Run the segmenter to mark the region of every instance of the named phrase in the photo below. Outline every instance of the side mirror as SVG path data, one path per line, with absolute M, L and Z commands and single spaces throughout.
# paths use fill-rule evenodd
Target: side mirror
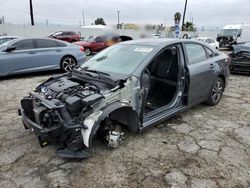
M 5 52 L 10 52 L 16 49 L 16 47 L 14 46 L 8 46 L 5 50 Z

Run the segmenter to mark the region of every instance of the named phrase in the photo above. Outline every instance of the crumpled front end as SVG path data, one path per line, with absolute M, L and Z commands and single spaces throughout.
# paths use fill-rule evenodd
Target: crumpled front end
M 50 84 L 41 85 L 37 90 L 21 100 L 21 104 L 20 115 L 22 115 L 22 119 L 25 127 L 33 130 L 38 137 L 41 147 L 44 147 L 48 145 L 54 145 L 58 147 L 58 152 L 59 156 L 66 157 L 83 158 L 88 156 L 86 150 L 89 146 L 89 138 L 91 130 L 87 130 L 90 128 L 84 124 L 88 121 L 86 117 L 90 116 L 93 112 L 92 106 L 102 100 L 103 96 L 99 93 L 99 89 L 95 86 L 88 83 L 81 85 L 63 77 Z M 88 138 L 83 138 L 84 134 Z
M 232 45 L 237 41 L 235 41 L 233 36 L 223 36 L 221 35 L 216 38 L 216 39 L 219 43 L 219 47 L 223 47 L 221 48 L 226 47 L 231 47 L 231 45 Z
M 233 52 L 234 53 L 230 54 L 231 59 L 231 63 L 230 68 L 231 72 L 239 73 L 243 73 L 250 74 L 250 43 L 244 43 L 246 44 L 237 45 L 233 45 Z

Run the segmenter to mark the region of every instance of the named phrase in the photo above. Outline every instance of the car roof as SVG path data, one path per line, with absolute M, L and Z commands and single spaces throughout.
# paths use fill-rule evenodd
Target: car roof
M 17 36 L 10 36 L 6 35 L 8 36 L 0 36 L 0 39 L 7 38 L 21 38 Z
M 178 43 L 186 41 L 191 41 L 187 39 L 179 39 L 163 38 L 158 38 L 156 39 L 146 39 L 132 40 L 124 42 L 122 42 L 122 44 L 139 45 L 155 46 L 155 47 L 157 46 L 168 45 L 176 43 Z
M 210 37 L 198 37 L 193 39 L 205 39 L 203 40 L 207 39 L 210 39 Z
M 9 44 L 11 44 L 11 45 L 16 42 L 29 39 L 31 40 L 40 39 L 50 40 L 59 42 L 64 43 L 67 45 L 70 45 L 70 43 L 60 40 L 51 38 L 41 37 L 37 37 L 35 38 L 19 38 L 11 40 Z

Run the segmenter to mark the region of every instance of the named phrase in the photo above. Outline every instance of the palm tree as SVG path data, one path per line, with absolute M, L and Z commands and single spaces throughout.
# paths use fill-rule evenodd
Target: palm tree
M 182 25 L 182 31 L 184 29 L 185 17 L 187 5 L 187 0 L 185 0 L 185 4 L 183 16 Z
M 175 24 L 179 24 L 179 23 L 181 19 L 181 13 L 180 12 L 176 12 L 174 16 L 174 18 Z
M 194 31 L 195 30 L 194 25 L 192 22 L 188 22 L 188 21 L 184 24 L 183 29 L 183 30 L 188 31 Z

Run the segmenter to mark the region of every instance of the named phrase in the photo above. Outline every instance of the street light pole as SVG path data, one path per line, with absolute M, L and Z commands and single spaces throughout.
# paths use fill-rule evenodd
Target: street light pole
M 32 0 L 30 0 L 30 11 L 31 23 L 32 27 L 34 24 L 34 20 L 33 13 L 33 9 Z
M 185 19 L 186 10 L 187 6 L 187 0 L 185 0 L 185 4 L 183 16 L 182 25 L 182 31 L 184 29 Z
M 119 16 L 120 12 L 121 11 L 117 10 L 118 18 L 118 22 L 117 29 L 121 28 L 120 27 L 120 14 Z

